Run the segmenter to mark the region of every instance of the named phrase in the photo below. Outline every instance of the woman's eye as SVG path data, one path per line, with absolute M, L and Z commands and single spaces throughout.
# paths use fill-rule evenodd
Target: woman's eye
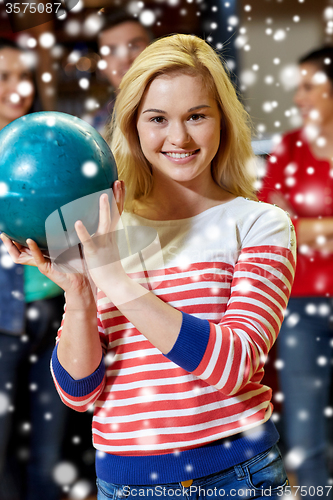
M 31 74 L 27 72 L 25 72 L 20 75 L 20 80 L 31 80 Z
M 156 116 L 158 117 L 154 117 L 150 120 L 153 122 L 158 123 L 163 123 L 165 119 L 163 116 Z
M 194 114 L 192 115 L 191 115 L 190 119 L 193 121 L 197 121 L 202 118 L 204 118 L 204 115 L 200 114 Z

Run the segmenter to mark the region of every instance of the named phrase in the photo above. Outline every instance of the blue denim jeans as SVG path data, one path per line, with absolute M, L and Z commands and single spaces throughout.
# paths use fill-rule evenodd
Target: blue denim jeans
M 328 437 L 328 426 L 333 424 L 330 415 L 330 387 L 332 379 L 333 328 L 332 321 L 332 299 L 317 297 L 306 297 L 304 298 L 291 298 L 288 305 L 288 312 L 279 335 L 277 343 L 279 359 L 283 361 L 283 366 L 279 371 L 280 386 L 284 395 L 281 433 L 287 447 L 286 466 L 290 463 L 290 467 L 294 469 L 297 475 L 297 484 L 305 487 L 304 492 L 310 487 L 324 486 L 328 484 L 328 466 L 327 459 Z M 318 498 L 311 494 L 303 498 Z M 325 498 L 333 498 L 332 494 Z
M 2 403 L 0 415 L 0 500 L 18 499 L 31 500 L 59 500 L 61 496 L 61 489 L 54 481 L 52 475 L 53 468 L 61 460 L 61 448 L 65 422 L 70 410 L 63 404 L 56 391 L 50 372 L 50 362 L 57 330 L 61 320 L 63 309 L 63 296 L 30 303 L 27 309 L 26 334 L 22 337 L 0 333 L 0 395 L 4 398 L 15 408 L 15 412 L 11 412 L 9 407 Z M 27 421 L 31 427 L 20 437 L 22 426 Z M 14 440 L 18 449 L 9 448 L 10 439 Z M 10 457 L 12 466 L 8 471 Z M 30 440 L 25 439 L 28 431 Z M 23 475 L 17 474 L 24 468 Z M 24 441 L 24 449 L 20 442 Z M 26 448 L 30 443 L 30 450 Z
M 101 500 L 111 499 L 116 500 L 120 499 L 137 500 L 141 498 L 154 499 L 172 498 L 177 499 L 192 500 L 203 498 L 213 499 L 226 497 L 264 498 L 278 498 L 283 497 L 284 488 L 288 483 L 280 452 L 276 445 L 270 449 L 238 465 L 226 470 L 194 480 L 190 486 L 185 486 L 180 483 L 175 483 L 156 485 L 118 485 L 109 483 L 97 478 L 98 495 L 96 499 Z

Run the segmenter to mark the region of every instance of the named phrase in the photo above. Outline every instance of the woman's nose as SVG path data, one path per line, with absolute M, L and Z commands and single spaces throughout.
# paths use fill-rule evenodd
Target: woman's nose
M 10 93 L 16 93 L 17 91 L 18 86 L 20 82 L 20 79 L 15 76 L 11 76 L 10 79 L 9 77 L 5 83 L 6 90 Z
M 190 142 L 191 138 L 189 133 L 185 124 L 181 123 L 176 123 L 178 124 L 171 124 L 169 128 L 169 132 L 168 137 L 170 143 L 178 147 L 185 145 Z
M 301 88 L 297 88 L 295 92 L 293 97 L 293 101 L 297 106 L 301 105 L 304 99 L 304 92 Z

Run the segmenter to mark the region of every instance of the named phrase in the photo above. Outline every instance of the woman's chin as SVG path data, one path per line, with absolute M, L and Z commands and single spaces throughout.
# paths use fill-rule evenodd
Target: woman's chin
M 8 121 L 12 121 L 19 118 L 24 115 L 28 112 L 28 109 L 24 106 L 12 106 L 5 115 L 4 117 L 8 119 Z

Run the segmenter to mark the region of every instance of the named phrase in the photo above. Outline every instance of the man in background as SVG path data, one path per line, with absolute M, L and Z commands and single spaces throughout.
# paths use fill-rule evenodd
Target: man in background
M 110 83 L 113 89 L 113 94 L 111 98 L 94 116 L 92 125 L 103 135 L 105 126 L 111 118 L 115 98 L 122 78 L 128 70 L 138 55 L 145 49 L 152 39 L 152 35 L 139 21 L 131 15 L 121 10 L 108 10 L 104 8 L 101 12 L 104 18 L 104 25 L 98 39 L 99 52 L 103 59 L 101 71 Z

